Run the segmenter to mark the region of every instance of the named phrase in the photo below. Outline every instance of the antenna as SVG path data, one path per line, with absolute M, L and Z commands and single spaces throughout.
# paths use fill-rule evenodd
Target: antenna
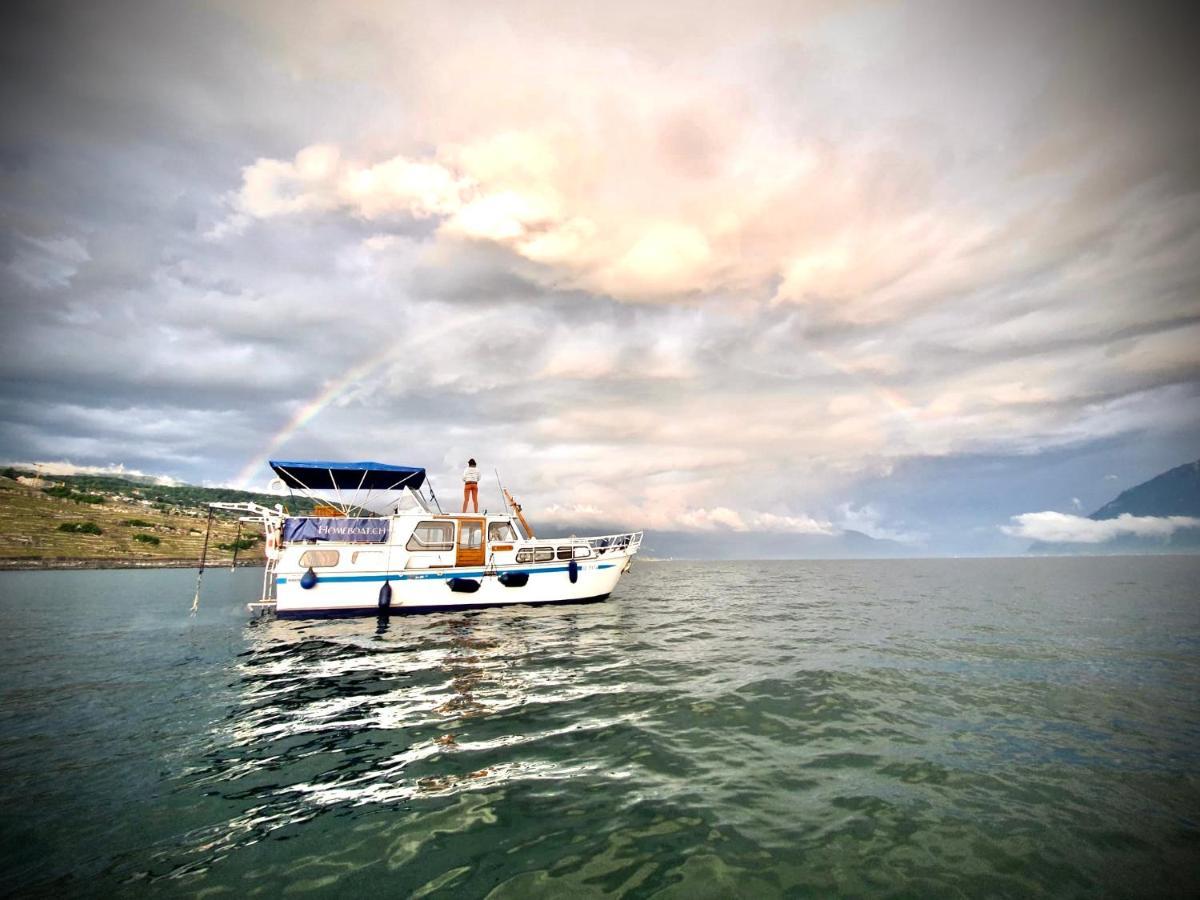
M 500 492 L 505 504 L 506 515 L 507 514 L 511 516 L 511 509 L 509 508 L 507 492 L 504 490 L 498 469 L 499 468 L 494 469 L 494 470 Z

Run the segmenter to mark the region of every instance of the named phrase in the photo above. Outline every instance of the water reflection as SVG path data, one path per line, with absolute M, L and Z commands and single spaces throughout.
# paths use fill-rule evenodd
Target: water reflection
M 174 860 L 173 877 L 199 871 L 237 847 L 258 841 L 288 827 L 367 804 L 402 805 L 495 787 L 515 778 L 564 777 L 587 768 L 545 752 L 544 742 L 565 731 L 588 726 L 577 708 L 567 713 L 561 707 L 597 691 L 620 692 L 620 679 L 605 680 L 605 672 L 626 665 L 616 648 L 620 611 L 615 605 L 601 604 L 569 608 L 492 610 L 378 620 L 256 621 L 247 626 L 247 647 L 236 663 L 235 701 L 225 720 L 214 724 L 212 748 L 203 767 L 188 773 L 183 789 L 197 789 L 235 805 L 239 813 L 186 838 L 189 861 Z

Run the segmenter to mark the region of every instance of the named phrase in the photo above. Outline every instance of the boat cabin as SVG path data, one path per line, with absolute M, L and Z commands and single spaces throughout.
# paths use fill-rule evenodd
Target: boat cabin
M 523 535 L 518 521 L 509 515 L 427 514 L 408 512 L 386 517 L 387 537 L 378 544 L 365 548 L 361 543 L 340 541 L 315 536 L 284 541 L 285 555 L 300 554 L 295 564 L 300 568 L 378 569 L 401 570 L 509 566 L 589 559 L 608 548 L 592 548 L 588 539 L 572 538 L 540 539 Z M 309 517 L 296 517 L 286 521 L 294 529 L 294 523 Z
M 396 571 L 534 566 L 593 558 L 619 546 L 609 538 L 576 538 L 536 539 L 517 507 L 502 514 L 442 513 L 431 490 L 428 498 L 419 491 L 426 475 L 423 469 L 372 463 L 270 462 L 284 484 L 301 488 L 310 497 L 315 490 L 336 494 L 311 515 L 286 518 L 282 524 L 280 568 L 351 571 Z M 363 491 L 376 494 L 374 509 L 366 507 L 369 498 L 360 499 Z M 341 492 L 352 491 L 355 499 L 346 504 Z

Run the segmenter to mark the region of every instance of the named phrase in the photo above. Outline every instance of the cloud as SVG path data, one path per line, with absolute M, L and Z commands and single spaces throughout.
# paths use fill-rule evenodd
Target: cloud
M 91 258 L 85 246 L 76 238 L 62 235 L 41 239 L 21 235 L 19 248 L 7 267 L 18 279 L 38 291 L 68 286 L 80 267 Z
M 908 544 L 920 544 L 929 537 L 926 533 L 885 524 L 883 511 L 871 504 L 856 505 L 845 502 L 838 507 L 839 523 L 843 529 L 856 531 L 878 540 L 888 540 Z
M 682 511 L 660 528 L 671 527 L 686 531 L 698 531 L 703 532 L 720 531 L 834 535 L 841 532 L 830 523 L 805 515 L 795 516 L 756 511 L 742 512 L 726 507 L 693 508 Z
M 1050 511 L 1023 514 L 1012 517 L 1013 525 L 1000 526 L 1000 530 L 1011 536 L 1045 542 L 1099 544 L 1124 536 L 1155 538 L 1167 538 L 1179 529 L 1200 527 L 1200 519 L 1186 516 L 1152 517 L 1137 517 L 1127 513 L 1112 519 L 1097 520 Z
M 151 474 L 127 467 L 121 463 L 116 463 L 105 466 L 89 465 L 77 465 L 66 460 L 48 461 L 12 461 L 4 464 L 22 470 L 32 470 L 48 476 L 91 475 L 109 475 L 119 477 L 131 477 L 149 480 L 158 485 L 170 486 L 182 483 L 168 475 Z
M 112 460 L 198 482 L 232 479 L 278 439 L 289 454 L 422 462 L 451 483 L 468 454 L 498 462 L 533 509 L 576 509 L 651 527 L 737 530 L 850 528 L 906 541 L 960 535 L 925 499 L 934 492 L 993 534 L 1006 502 L 975 503 L 977 483 L 937 493 L 937 480 L 963 460 L 994 460 L 1007 471 L 1033 470 L 1067 454 L 1116 453 L 1087 472 L 1154 473 L 1147 460 L 1192 458 L 1200 404 L 1197 295 L 1200 267 L 1194 56 L 1167 15 L 1108 7 L 1083 17 L 1070 5 L 938 2 L 911 9 L 879 3 L 606 4 L 602 13 L 533 0 L 473 11 L 399 3 L 306 1 L 301 15 L 272 1 L 182 5 L 131 2 L 90 14 L 52 0 L 13 20 L 15 56 L 0 83 L 5 101 L 0 277 L 7 327 L 0 332 L 0 452 L 17 459 L 62 457 L 102 467 Z M 1069 476 L 1021 509 L 1095 488 Z M 903 496 L 887 492 L 902 472 L 926 479 Z

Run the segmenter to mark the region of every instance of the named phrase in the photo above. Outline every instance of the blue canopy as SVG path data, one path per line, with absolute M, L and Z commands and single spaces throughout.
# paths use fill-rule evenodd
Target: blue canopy
M 354 490 L 358 489 L 375 490 L 394 490 L 404 488 L 419 489 L 424 482 L 426 473 L 423 468 L 391 465 L 368 461 L 356 462 L 321 461 L 279 461 L 273 460 L 268 463 L 287 486 L 311 490 Z

